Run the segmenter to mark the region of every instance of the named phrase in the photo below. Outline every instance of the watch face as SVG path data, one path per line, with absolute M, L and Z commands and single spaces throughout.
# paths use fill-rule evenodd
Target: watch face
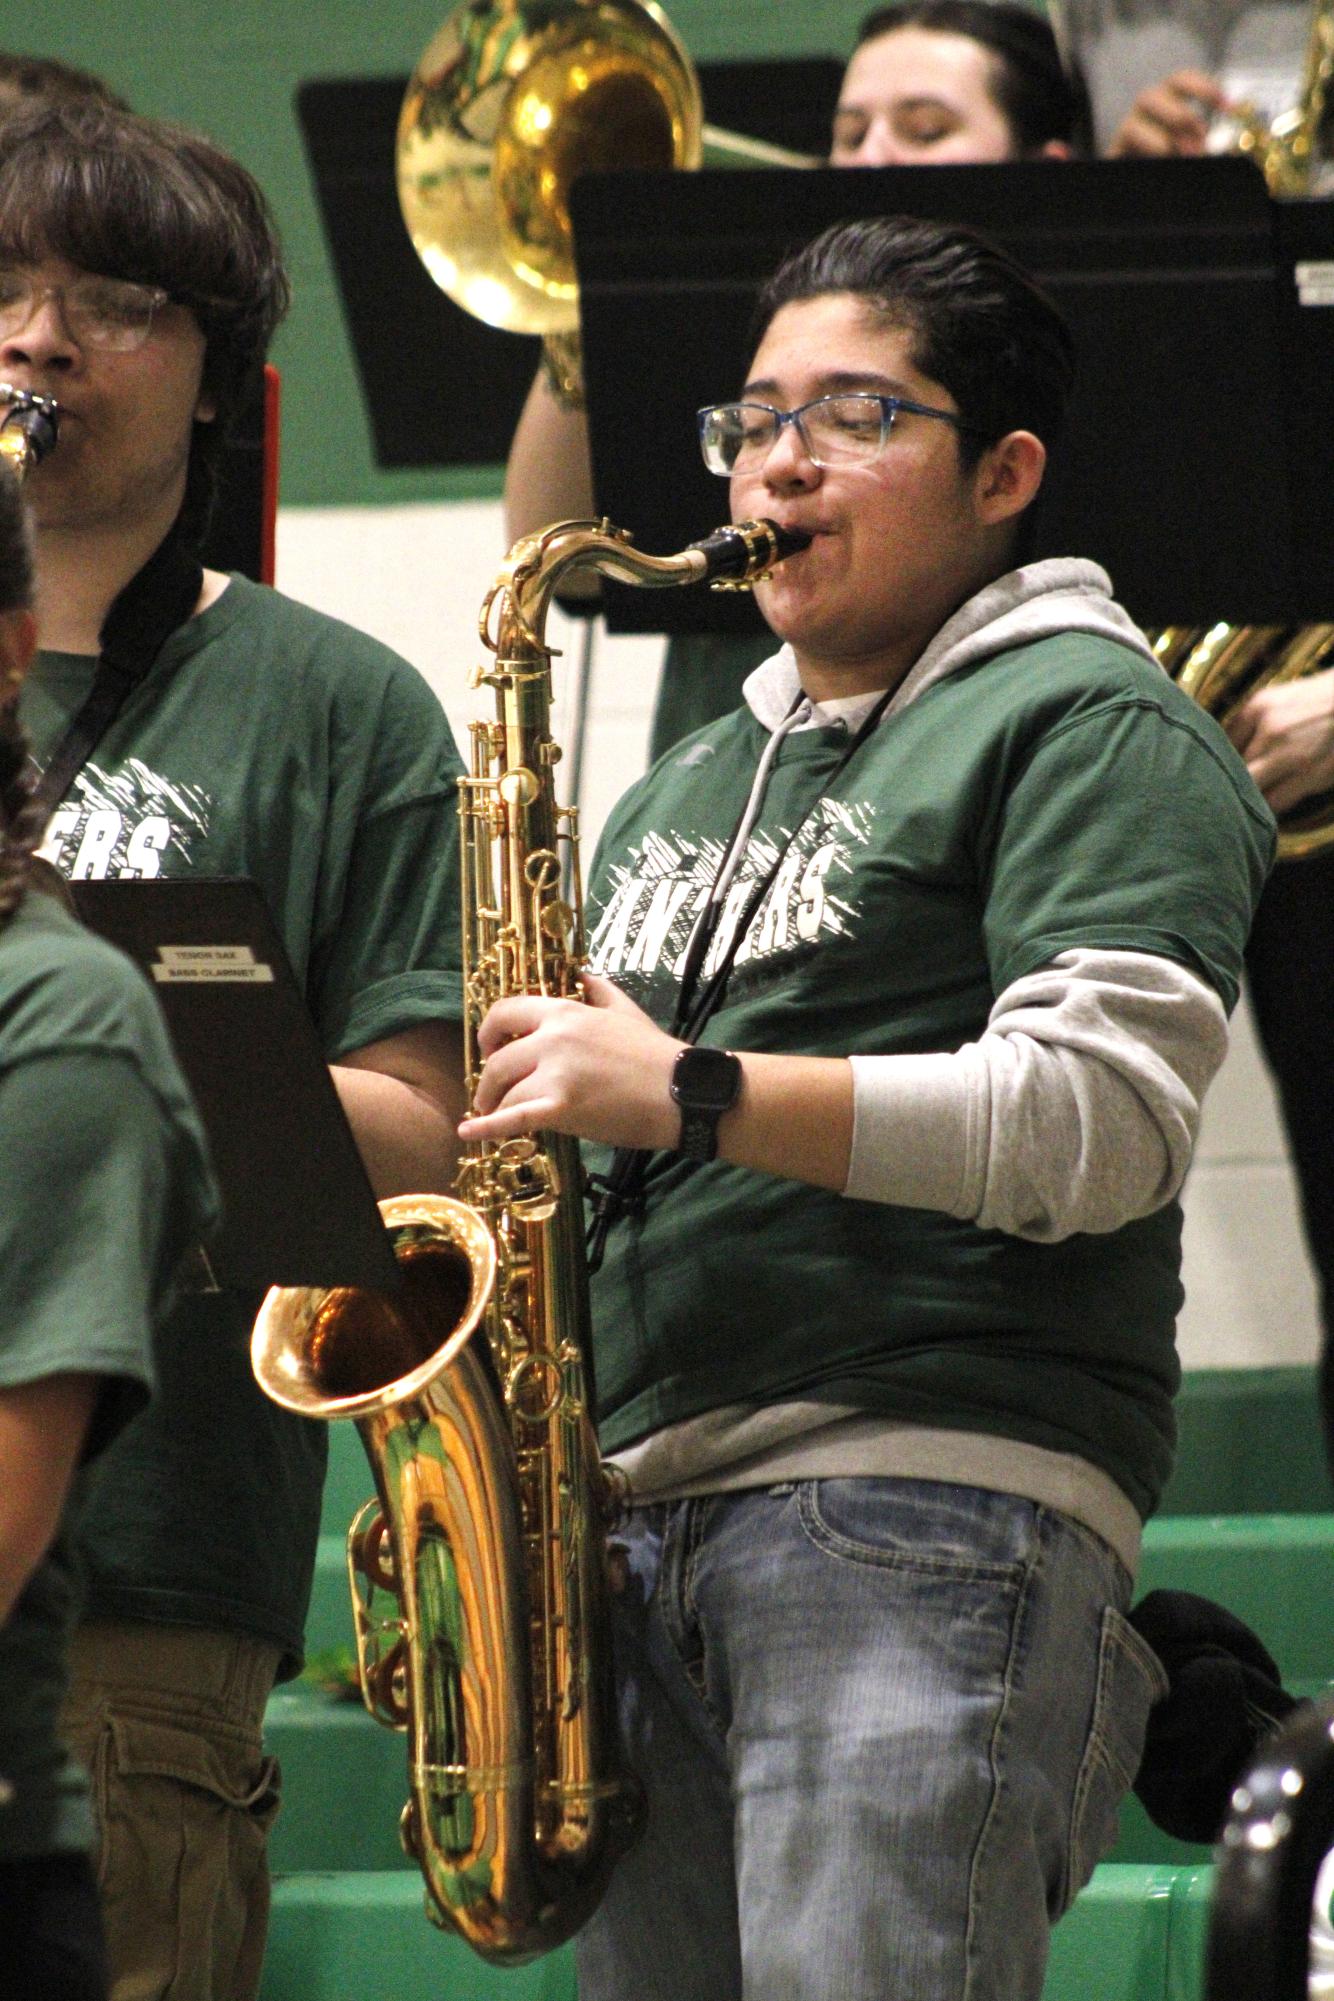
M 729 1052 L 710 1047 L 692 1047 L 681 1052 L 675 1063 L 671 1089 L 677 1102 L 695 1109 L 720 1113 L 729 1109 L 736 1100 L 740 1084 L 740 1064 L 738 1058 Z

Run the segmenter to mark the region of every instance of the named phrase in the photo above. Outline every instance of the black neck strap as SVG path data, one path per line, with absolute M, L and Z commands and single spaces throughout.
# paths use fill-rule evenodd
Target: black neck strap
M 42 794 L 49 810 L 58 805 L 125 703 L 132 689 L 148 674 L 167 639 L 192 616 L 199 600 L 204 575 L 196 550 L 182 534 L 179 521 L 112 603 L 101 628 L 99 660 L 91 689 L 48 762 L 42 780 Z
M 669 1033 L 692 1045 L 696 1043 L 709 1019 L 721 1006 L 737 953 L 792 846 L 819 798 L 840 778 L 854 756 L 877 727 L 895 690 L 885 690 L 852 734 L 833 770 L 820 779 L 817 794 L 798 816 L 769 867 L 755 883 L 731 931 L 724 951 L 702 990 L 699 984 L 709 949 L 721 921 L 724 899 L 717 894 L 721 878 L 751 808 L 748 800 L 729 838 L 705 915 L 690 941 Z M 615 1152 L 605 1177 L 593 1177 L 593 1217 L 588 1234 L 589 1269 L 596 1272 L 602 1261 L 609 1229 L 620 1215 L 643 1206 L 643 1189 L 650 1152 L 622 1147 Z

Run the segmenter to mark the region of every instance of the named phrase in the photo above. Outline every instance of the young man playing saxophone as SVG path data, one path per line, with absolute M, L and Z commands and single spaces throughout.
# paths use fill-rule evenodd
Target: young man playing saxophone
M 449 1187 L 463 1101 L 457 919 L 456 752 L 437 700 L 404 662 L 351 630 L 243 579 L 200 569 L 197 550 L 209 509 L 216 445 L 258 370 L 288 293 L 267 206 L 249 174 L 207 142 L 102 105 L 38 106 L 9 114 L 0 164 L 0 381 L 56 396 L 63 410 L 60 446 L 28 481 L 36 527 L 39 652 L 23 713 L 47 772 L 73 741 L 75 770 L 49 821 L 46 851 L 66 876 L 251 875 L 261 884 L 305 993 L 377 1193 Z M 89 1587 L 66 1722 L 76 1753 L 103 1776 L 100 1872 L 115 1996 L 241 2001 L 257 1992 L 267 1912 L 266 1833 L 277 1804 L 277 1770 L 261 1749 L 261 1716 L 274 1679 L 298 1669 L 318 1526 L 327 1433 L 277 1410 L 251 1380 L 247 1343 L 258 1299 L 225 1293 L 184 1301 L 160 1340 L 160 1396 L 104 1457 L 79 1523 Z M 76 723 L 94 686 L 122 696 L 89 740 Z
M 594 1306 L 601 1431 L 634 1491 L 616 1636 L 627 1755 L 648 1789 L 648 1826 L 580 1940 L 580 2001 L 885 2001 L 1039 2001 L 1050 1930 L 1109 1843 L 1162 1672 L 1127 1620 L 1141 1530 L 1171 1465 L 1181 1182 L 1236 995 L 1244 937 L 1273 850 L 1273 821 L 1222 733 L 1164 678 L 1095 565 L 1018 560 L 1071 381 L 1070 339 L 1053 308 L 1007 258 L 965 231 L 885 219 L 840 226 L 788 261 L 762 296 L 751 376 L 737 400 L 700 414 L 705 460 L 730 477 L 733 518 L 764 515 L 813 539 L 759 593 L 781 648 L 747 683 L 746 705 L 663 758 L 611 815 L 591 877 L 592 1004 L 513 999 L 492 1009 L 470 1142 L 550 1127 L 641 1156 L 615 1163 Z
M 830 136 L 829 165 L 839 167 L 993 164 L 1032 159 L 1065 160 L 1087 149 L 1088 105 L 1081 86 L 1066 74 L 1052 29 L 1033 8 L 1007 0 L 900 0 L 866 15 L 842 81 Z M 506 524 L 511 540 L 558 519 L 595 516 L 587 424 L 582 410 L 560 399 L 545 368 L 535 379 L 510 448 L 505 487 Z M 653 717 L 650 762 L 692 730 L 734 709 L 747 674 L 765 657 L 766 642 L 745 636 L 701 634 L 672 638 L 667 648 Z

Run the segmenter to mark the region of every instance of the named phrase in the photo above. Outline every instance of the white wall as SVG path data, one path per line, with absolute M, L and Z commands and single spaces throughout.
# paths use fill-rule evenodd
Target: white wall
M 1318 1347 L 1314 1287 L 1300 1237 L 1293 1185 L 1272 1093 L 1244 1005 L 1234 1025 L 1232 1050 L 1208 1103 L 1195 1165 L 1185 1196 L 1187 1303 L 1179 1333 L 1185 1366 L 1249 1366 L 1310 1361 Z M 466 756 L 467 721 L 490 714 L 489 696 L 468 691 L 468 671 L 483 654 L 476 630 L 479 608 L 505 550 L 498 504 L 283 511 L 278 522 L 278 582 L 288 593 L 371 632 L 413 661 L 439 693 Z M 585 866 L 608 807 L 643 766 L 663 642 L 653 638 L 609 637 L 597 630 L 583 788 Z M 557 669 L 553 735 L 569 746 L 568 697 L 585 630 L 555 614 L 547 637 L 566 652 Z
M 288 594 L 352 623 L 393 647 L 418 667 L 440 696 L 466 762 L 469 721 L 494 715 L 490 692 L 469 690 L 469 673 L 485 657 L 478 633 L 479 610 L 506 551 L 499 501 L 490 503 L 372 508 L 281 510 L 278 523 L 277 582 Z M 607 636 L 598 625 L 595 639 L 581 812 L 586 870 L 598 831 L 610 807 L 646 762 L 649 724 L 663 648 L 659 637 Z M 547 641 L 563 653 L 554 670 L 553 737 L 568 751 L 570 735 L 567 713 L 588 626 L 554 612 L 548 622 Z

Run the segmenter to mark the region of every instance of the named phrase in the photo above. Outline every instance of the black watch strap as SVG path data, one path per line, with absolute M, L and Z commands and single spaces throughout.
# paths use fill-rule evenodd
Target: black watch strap
M 689 1046 L 680 1052 L 675 1062 L 670 1087 L 671 1095 L 681 1112 L 681 1128 L 676 1150 L 688 1158 L 704 1162 L 715 1158 L 717 1151 L 717 1128 L 722 1115 L 735 1104 L 741 1091 L 742 1069 L 740 1059 L 732 1053 L 712 1047 Z

